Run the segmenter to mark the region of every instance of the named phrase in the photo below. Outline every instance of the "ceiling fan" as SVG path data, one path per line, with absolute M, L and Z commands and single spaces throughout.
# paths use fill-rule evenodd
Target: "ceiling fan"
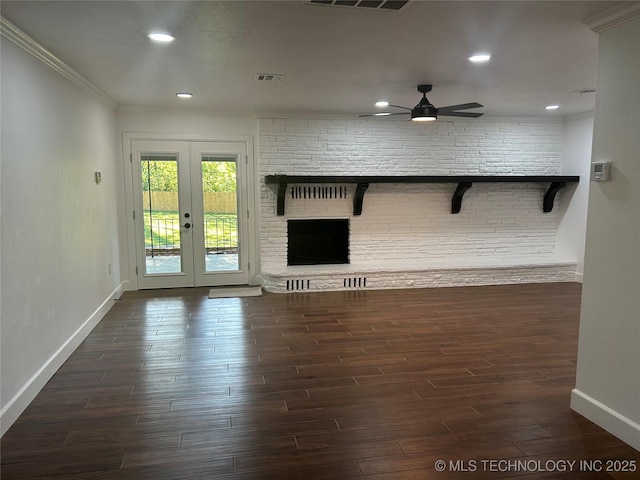
M 432 90 L 432 85 L 426 84 L 417 85 L 418 92 L 422 93 L 423 97 L 415 107 L 411 108 L 390 104 L 387 102 L 378 102 L 375 106 L 382 107 L 393 107 L 409 111 L 407 112 L 394 113 L 384 112 L 373 114 L 361 115 L 358 117 L 384 116 L 397 115 L 410 115 L 412 121 L 435 121 L 439 115 L 446 116 L 472 118 L 477 118 L 483 115 L 483 113 L 473 112 L 461 112 L 461 110 L 483 107 L 484 106 L 476 102 L 454 105 L 438 108 L 434 107 L 427 98 L 425 94 Z

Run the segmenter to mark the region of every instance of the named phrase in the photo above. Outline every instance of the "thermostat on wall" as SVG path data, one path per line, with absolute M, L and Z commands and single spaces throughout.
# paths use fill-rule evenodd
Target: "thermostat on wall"
M 609 173 L 610 161 L 596 161 L 591 163 L 591 181 L 602 182 L 609 181 Z

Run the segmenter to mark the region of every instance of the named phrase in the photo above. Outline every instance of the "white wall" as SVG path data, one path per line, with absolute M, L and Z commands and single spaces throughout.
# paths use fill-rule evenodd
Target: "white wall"
M 566 187 L 565 195 L 560 196 L 560 221 L 558 227 L 557 252 L 562 257 L 576 259 L 576 280 L 581 282 L 583 278 L 584 262 L 584 244 L 586 232 L 587 210 L 593 129 L 593 112 L 586 114 L 576 115 L 565 119 L 564 140 L 561 170 L 562 175 L 578 175 L 582 178 L 578 184 Z
M 592 183 L 590 187 L 583 288 L 576 387 L 572 396 L 571 407 L 640 450 L 640 127 L 640 56 L 637 49 L 640 44 L 640 17 L 599 34 L 598 76 L 592 158 L 596 160 L 608 160 L 612 162 L 611 181 L 606 183 Z
M 214 111 L 189 109 L 185 107 L 172 109 L 164 108 L 149 108 L 130 106 L 119 106 L 116 113 L 117 130 L 120 138 L 123 132 L 178 134 L 197 136 L 251 136 L 256 134 L 256 121 L 254 115 L 248 112 L 218 112 Z
M 119 264 L 121 237 L 115 206 L 123 191 L 116 154 L 115 117 L 113 110 L 10 42 L 3 39 L 1 57 L 2 216 L 1 315 L 1 378 L 2 433 L 7 429 L 61 364 L 109 309 L 121 283 Z M 94 181 L 94 171 L 101 171 L 103 180 L 99 186 Z

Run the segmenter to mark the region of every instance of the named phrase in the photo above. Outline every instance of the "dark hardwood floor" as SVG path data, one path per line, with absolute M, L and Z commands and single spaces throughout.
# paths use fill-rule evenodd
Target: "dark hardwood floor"
M 127 292 L 53 378 L 2 439 L 2 479 L 106 480 L 111 479 L 363 479 L 374 480 L 515 478 L 522 479 L 640 479 L 639 472 L 587 472 L 586 461 L 625 460 L 640 467 L 640 454 L 568 408 L 575 377 L 580 297 L 579 283 L 460 288 L 277 294 L 245 298 L 207 299 L 208 289 Z

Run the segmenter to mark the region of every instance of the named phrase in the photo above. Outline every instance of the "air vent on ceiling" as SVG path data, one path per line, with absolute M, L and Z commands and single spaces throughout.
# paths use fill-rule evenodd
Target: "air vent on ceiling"
M 570 93 L 587 94 L 593 94 L 597 91 L 596 90 L 595 88 L 585 88 L 577 90 L 576 90 Z
M 255 79 L 259 81 L 279 81 L 283 80 L 284 76 L 283 74 L 260 73 L 259 73 L 255 74 Z
M 345 7 L 364 8 L 385 11 L 398 11 L 404 8 L 408 4 L 410 0 L 305 0 L 304 4 L 315 5 Z

